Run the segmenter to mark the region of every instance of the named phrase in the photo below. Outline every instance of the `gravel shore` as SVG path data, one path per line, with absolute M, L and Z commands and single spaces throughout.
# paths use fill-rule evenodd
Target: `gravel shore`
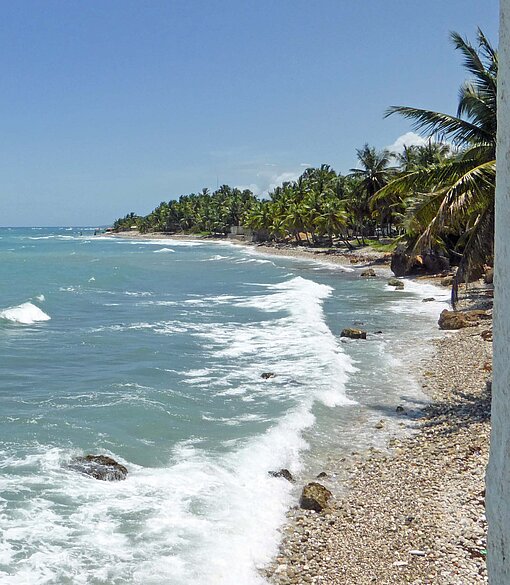
M 347 495 L 337 498 L 329 510 L 321 513 L 291 509 L 277 560 L 264 571 L 270 582 L 276 584 L 401 584 L 464 585 L 486 583 L 485 556 L 484 474 L 488 457 L 490 402 L 487 381 L 490 377 L 492 344 L 479 335 L 489 327 L 485 325 L 457 331 L 435 342 L 435 353 L 424 365 L 421 374 L 424 389 L 432 399 L 418 424 L 418 432 L 409 438 L 391 440 L 391 453 L 372 453 L 369 457 L 353 463 L 349 471 Z

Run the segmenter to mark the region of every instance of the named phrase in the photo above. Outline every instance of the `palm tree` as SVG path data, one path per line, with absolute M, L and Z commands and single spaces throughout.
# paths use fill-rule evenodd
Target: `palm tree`
M 445 239 L 453 237 L 457 239 L 457 248 L 463 252 L 454 285 L 452 297 L 456 301 L 458 284 L 478 276 L 484 263 L 491 260 L 493 253 L 495 178 L 496 169 L 497 87 L 498 54 L 478 28 L 476 48 L 455 32 L 451 36 L 455 48 L 462 53 L 465 66 L 473 78 L 464 83 L 460 90 L 458 107 L 456 116 L 411 107 L 393 106 L 386 111 L 386 116 L 397 113 L 413 121 L 414 128 L 436 137 L 441 141 L 449 140 L 460 149 L 454 156 L 438 163 L 412 170 L 398 177 L 378 193 L 378 198 L 391 191 L 395 193 L 418 193 L 409 209 L 409 227 L 416 232 L 412 245 L 414 251 L 441 246 L 445 247 Z
M 391 156 L 390 152 L 386 150 L 378 151 L 374 148 L 366 144 L 360 149 L 356 150 L 360 168 L 350 169 L 350 176 L 357 180 L 357 185 L 353 192 L 353 197 L 351 203 L 351 209 L 353 210 L 363 244 L 364 244 L 364 226 L 366 218 L 370 217 L 370 207 L 369 203 L 373 197 L 375 193 L 385 186 L 391 177 L 394 170 L 390 165 L 391 161 Z M 375 210 L 379 214 L 382 228 L 386 219 L 383 208 L 379 208 Z

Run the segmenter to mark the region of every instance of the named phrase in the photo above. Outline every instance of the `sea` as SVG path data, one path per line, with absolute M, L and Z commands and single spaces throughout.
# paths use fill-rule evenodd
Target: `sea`
M 407 280 L 403 291 L 388 287 L 386 270 L 377 268 L 378 278 L 360 278 L 360 268 L 259 253 L 256 248 L 206 240 L 113 238 L 94 234 L 94 228 L 0 228 L 0 584 L 117 585 L 260 585 L 266 582 L 260 571 L 276 553 L 287 510 L 298 502 L 300 486 L 326 469 L 325 485 L 341 490 L 341 461 L 372 447 L 383 447 L 388 432 L 406 432 L 414 413 L 427 401 L 411 369 L 428 355 L 428 339 L 437 334 L 437 315 L 447 304 L 448 290 Z M 126 481 L 98 481 L 69 467 L 75 457 L 88 454 L 107 454 L 128 468 Z M 369 332 L 366 341 L 340 338 L 341 329 L 354 326 Z M 294 484 L 268 472 L 288 468 L 298 481 Z M 409 415 L 395 412 L 400 404 Z

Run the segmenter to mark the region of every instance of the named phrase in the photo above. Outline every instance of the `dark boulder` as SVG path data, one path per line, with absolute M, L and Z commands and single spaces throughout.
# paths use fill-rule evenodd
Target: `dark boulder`
M 400 247 L 392 254 L 391 261 L 391 270 L 397 277 L 409 275 L 426 274 L 437 274 L 450 269 L 450 264 L 448 258 L 432 251 L 419 255 L 409 254 L 404 248 Z
M 88 455 L 76 457 L 69 462 L 69 468 L 99 480 L 108 481 L 118 481 L 126 479 L 128 472 L 127 468 L 110 457 L 103 455 Z
M 423 255 L 422 258 L 423 264 L 425 269 L 428 274 L 437 274 L 446 271 L 450 270 L 450 263 L 448 258 L 444 256 L 434 252 L 430 252 Z
M 269 379 L 277 377 L 276 376 L 276 374 L 272 372 L 265 372 L 261 374 L 261 378 L 265 379 Z
M 278 471 L 269 471 L 268 474 L 273 477 L 278 478 L 283 478 L 292 483 L 295 481 L 291 473 L 288 469 L 283 468 Z
M 310 482 L 303 488 L 299 504 L 302 509 L 313 510 L 319 512 L 327 508 L 329 499 L 332 497 L 332 493 L 324 486 L 316 482 Z
M 371 268 L 369 268 L 361 272 L 360 276 L 364 278 L 372 278 L 377 276 L 375 271 Z
M 422 302 L 432 302 L 436 300 L 434 297 L 430 297 L 422 299 Z

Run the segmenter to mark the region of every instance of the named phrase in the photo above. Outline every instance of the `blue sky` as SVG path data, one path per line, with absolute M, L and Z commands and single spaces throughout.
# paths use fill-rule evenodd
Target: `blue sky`
M 282 180 L 295 178 L 306 166 L 327 163 L 343 173 L 356 164 L 355 150 L 367 142 L 382 149 L 410 131 L 409 123 L 397 117 L 383 119 L 384 110 L 391 105 L 410 105 L 455 113 L 458 87 L 465 77 L 460 58 L 448 39 L 452 29 L 473 40 L 478 25 L 497 44 L 498 4 L 496 0 L 428 0 L 360 0 L 188 0 L 144 1 L 2 0 L 0 63 L 2 82 L 0 97 L 0 225 L 103 225 L 128 212 L 147 213 L 161 201 L 223 183 L 251 188 L 260 194 Z

